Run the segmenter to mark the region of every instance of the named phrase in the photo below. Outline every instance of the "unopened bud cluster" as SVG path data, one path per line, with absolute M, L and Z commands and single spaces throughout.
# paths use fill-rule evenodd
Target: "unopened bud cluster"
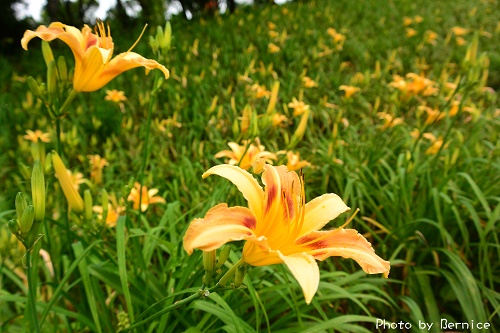
M 31 177 L 32 193 L 32 204 L 30 204 L 26 196 L 21 192 L 18 193 L 15 200 L 16 215 L 16 219 L 10 220 L 8 225 L 11 232 L 22 242 L 26 249 L 30 249 L 34 244 L 38 238 L 38 230 L 45 216 L 45 183 L 42 164 L 39 160 L 36 160 L 33 168 Z

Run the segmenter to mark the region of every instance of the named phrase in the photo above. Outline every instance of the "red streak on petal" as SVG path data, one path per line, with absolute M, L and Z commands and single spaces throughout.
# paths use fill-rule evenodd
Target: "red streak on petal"
M 277 190 L 276 186 L 272 185 L 269 185 L 269 187 L 267 193 L 268 194 L 265 212 L 268 212 L 271 207 L 273 203 L 276 199 L 277 195 Z
M 253 230 L 254 229 L 256 228 L 256 221 L 255 217 L 252 217 L 248 216 L 244 218 L 243 225 L 248 228 Z

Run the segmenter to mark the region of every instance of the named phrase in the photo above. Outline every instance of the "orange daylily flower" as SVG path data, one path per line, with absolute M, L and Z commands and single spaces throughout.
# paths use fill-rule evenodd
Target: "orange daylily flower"
M 280 47 L 273 43 L 269 43 L 268 46 L 268 51 L 271 53 L 276 53 L 280 51 Z
M 21 42 L 22 47 L 27 51 L 27 46 L 30 40 L 37 37 L 49 42 L 55 39 L 60 39 L 70 47 L 75 58 L 75 69 L 73 81 L 73 87 L 75 91 L 82 92 L 88 92 L 95 91 L 101 88 L 121 73 L 136 67 L 144 67 L 148 70 L 155 69 L 160 69 L 164 74 L 167 79 L 169 76 L 169 72 L 164 66 L 153 60 L 145 58 L 138 54 L 131 51 L 135 44 L 126 52 L 120 54 L 113 58 L 114 43 L 110 34 L 109 25 L 106 29 L 103 22 L 97 22 L 94 34 L 90 27 L 85 25 L 81 31 L 74 27 L 58 22 L 53 22 L 47 27 L 43 25 L 39 26 L 35 31 L 29 30 L 25 32 Z
M 380 126 L 381 130 L 384 130 L 395 126 L 403 123 L 403 119 L 399 117 L 395 117 L 390 114 L 386 112 L 379 112 L 377 113 L 378 117 L 384 121 L 384 124 Z
M 250 173 L 236 166 L 220 165 L 213 167 L 203 174 L 203 178 L 215 174 L 227 179 L 236 185 L 248 202 L 248 207 L 228 207 L 226 203 L 219 204 L 210 209 L 203 218 L 193 219 L 184 237 L 184 248 L 189 255 L 195 250 L 212 251 L 231 241 L 246 240 L 242 254 L 242 261 L 254 266 L 261 266 L 285 263 L 297 280 L 303 291 L 306 303 L 310 303 L 318 288 L 320 272 L 316 260 L 322 261 L 331 256 L 340 256 L 356 260 L 363 270 L 370 274 L 382 273 L 388 278 L 390 263 L 377 256 L 370 243 L 354 229 L 337 228 L 329 231 L 318 231 L 331 220 L 349 210 L 340 197 L 335 194 L 325 194 L 305 204 L 303 177 L 299 177 L 296 172 L 290 171 L 284 166 L 275 167 L 266 164 L 262 175 L 263 189 Z
M 140 205 L 142 212 L 146 211 L 149 205 L 149 204 L 160 203 L 166 203 L 165 199 L 156 195 L 159 190 L 155 188 L 147 190 L 149 189 L 145 186 L 142 186 L 142 198 L 140 198 L 141 185 L 137 182 L 135 182 L 133 187 L 127 199 L 129 201 L 133 201 L 133 209 L 138 210 Z
M 318 86 L 317 82 L 310 78 L 311 77 L 306 76 L 302 78 L 303 84 L 305 88 L 309 88 L 318 87 Z
M 119 217 L 125 213 L 126 209 L 122 204 L 122 198 L 119 203 L 114 195 L 110 195 L 109 198 L 107 214 L 106 218 L 105 223 L 108 227 L 115 227 L 117 223 Z M 98 218 L 102 220 L 104 211 L 103 206 L 97 205 L 92 208 L 94 212 L 98 213 Z

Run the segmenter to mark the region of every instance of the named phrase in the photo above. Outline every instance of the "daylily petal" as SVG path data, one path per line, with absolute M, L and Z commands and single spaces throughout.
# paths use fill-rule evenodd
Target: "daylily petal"
M 341 256 L 344 258 L 354 259 L 366 273 L 370 274 L 383 273 L 387 279 L 390 269 L 390 262 L 384 260 L 377 255 L 369 242 L 360 234 L 354 229 L 347 229 L 339 228 L 331 231 L 314 231 L 297 240 L 296 243 L 304 247 L 304 251 L 313 256 L 319 260 L 324 260 L 331 256 Z
M 105 65 L 103 61 L 103 57 L 98 47 L 91 47 L 88 51 L 85 59 L 81 62 L 76 62 L 73 84 L 76 91 L 94 91 L 98 89 L 104 85 L 99 77 L 103 70 Z M 95 87 L 95 89 L 91 89 Z
M 319 230 L 329 222 L 350 209 L 342 200 L 338 195 L 330 193 L 322 195 L 312 200 L 305 205 L 305 213 L 303 225 L 298 237 L 301 237 L 315 230 Z
M 264 196 L 264 192 L 262 188 L 253 176 L 248 172 L 238 167 L 224 164 L 215 166 L 206 171 L 202 176 L 204 179 L 210 175 L 215 174 L 227 179 L 237 186 L 238 190 L 243 194 L 244 198 L 248 201 L 248 205 L 250 209 L 255 215 L 258 221 L 262 218 L 262 204 Z
M 300 285 L 303 291 L 306 303 L 309 305 L 318 288 L 320 276 L 319 268 L 314 258 L 310 255 L 306 253 L 298 253 L 288 256 L 284 255 L 278 252 L 279 256 L 287 266 Z
M 157 68 L 161 70 L 164 73 L 166 80 L 169 76 L 169 71 L 164 66 L 153 60 L 147 59 L 136 53 L 130 52 L 126 52 L 118 55 L 107 64 L 105 66 L 101 67 L 99 72 L 91 72 L 87 73 L 87 69 L 83 71 L 84 77 L 77 83 L 75 80 L 74 85 L 76 91 L 86 91 L 88 92 L 97 90 L 101 88 L 117 76 L 130 69 L 142 66 L 150 70 Z M 93 59 L 86 60 L 85 63 L 89 63 L 90 61 L 97 62 L 97 56 Z M 100 62 L 102 63 L 103 54 L 99 51 Z M 78 77 L 75 70 L 75 78 Z M 91 80 L 87 80 L 92 75 Z M 95 50 L 99 50 L 97 47 Z
M 211 208 L 206 214 L 204 218 L 196 219 L 191 222 L 183 240 L 184 248 L 190 256 L 195 248 L 205 251 L 211 251 L 216 249 L 228 242 L 247 239 L 254 238 L 255 236 L 252 230 L 255 228 L 257 220 L 254 214 L 248 208 L 242 207 L 234 207 L 228 208 L 226 203 L 222 203 Z

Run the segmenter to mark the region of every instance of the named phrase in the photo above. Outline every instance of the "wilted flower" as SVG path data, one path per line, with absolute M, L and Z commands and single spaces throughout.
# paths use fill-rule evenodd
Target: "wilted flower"
M 22 47 L 26 50 L 29 42 L 32 38 L 38 37 L 46 41 L 51 41 L 55 39 L 60 39 L 70 47 L 75 58 L 75 70 L 73 80 L 73 89 L 80 92 L 89 92 L 97 90 L 101 88 L 121 73 L 136 67 L 144 67 L 148 70 L 159 68 L 164 74 L 165 78 L 169 78 L 169 72 L 164 66 L 153 60 L 147 59 L 138 54 L 131 51 L 135 44 L 126 52 L 120 54 L 113 58 L 114 45 L 110 32 L 109 25 L 106 29 L 103 22 L 97 22 L 94 34 L 90 27 L 85 25 L 81 31 L 74 27 L 58 22 L 54 22 L 47 27 L 43 25 L 39 26 L 35 31 L 28 30 L 25 32 L 21 42 Z
M 258 158 L 260 158 L 269 163 L 273 160 L 276 160 L 277 158 L 276 154 L 266 151 L 264 146 L 260 144 L 259 138 L 255 138 L 252 144 L 249 140 L 243 140 L 241 146 L 234 142 L 229 142 L 228 145 L 232 150 L 224 150 L 217 153 L 214 157 L 217 158 L 225 157 L 229 158 L 228 164 L 233 165 L 239 165 L 240 168 L 247 170 L 254 165 Z
M 215 174 L 227 179 L 236 185 L 248 202 L 248 207 L 228 207 L 226 203 L 219 204 L 210 209 L 203 218 L 193 219 L 184 237 L 184 248 L 189 255 L 195 250 L 212 251 L 231 241 L 246 240 L 242 255 L 242 261 L 253 266 L 261 266 L 285 263 L 302 288 L 306 303 L 310 303 L 318 288 L 320 273 L 316 260 L 324 260 L 332 256 L 338 256 L 355 259 L 364 271 L 370 274 L 382 273 L 388 278 L 390 263 L 377 256 L 370 243 L 354 229 L 346 229 L 342 227 L 328 231 L 318 231 L 327 223 L 349 209 L 336 194 L 325 194 L 306 203 L 303 177 L 299 177 L 296 172 L 290 171 L 284 166 L 274 167 L 266 164 L 262 177 L 263 189 L 252 175 L 237 166 L 221 165 L 212 168 L 203 174 L 203 178 Z

